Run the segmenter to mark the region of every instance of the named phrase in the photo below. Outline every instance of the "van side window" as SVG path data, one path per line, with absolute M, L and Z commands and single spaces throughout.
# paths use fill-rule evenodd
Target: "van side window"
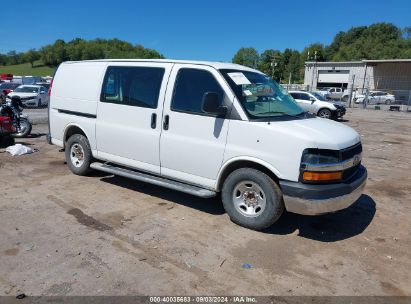
M 204 94 L 208 92 L 213 92 L 217 93 L 221 102 L 223 102 L 224 92 L 215 77 L 209 72 L 204 70 L 184 68 L 179 70 L 177 77 L 172 100 L 171 104 L 171 108 L 173 111 L 197 113 L 202 113 L 202 102 Z
M 101 101 L 104 102 L 149 108 L 157 108 L 159 93 L 163 77 L 165 71 L 163 68 L 145 67 L 108 67 L 104 81 L 101 96 Z

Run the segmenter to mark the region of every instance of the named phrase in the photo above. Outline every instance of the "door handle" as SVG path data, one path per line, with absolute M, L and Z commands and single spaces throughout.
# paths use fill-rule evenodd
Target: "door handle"
M 164 130 L 168 130 L 169 128 L 169 115 L 165 115 L 163 124 L 163 128 Z
M 152 113 L 151 118 L 151 128 L 154 129 L 156 128 L 157 115 L 156 113 Z

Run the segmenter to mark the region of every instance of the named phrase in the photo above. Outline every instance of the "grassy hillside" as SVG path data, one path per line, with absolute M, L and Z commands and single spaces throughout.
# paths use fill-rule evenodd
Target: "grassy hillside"
M 36 62 L 34 66 L 34 68 L 32 68 L 30 63 L 28 63 L 16 65 L 0 66 L 0 74 L 4 73 L 8 73 L 19 76 L 23 76 L 27 75 L 34 76 L 52 76 L 54 72 L 54 68 L 42 65 L 42 63 L 40 62 Z

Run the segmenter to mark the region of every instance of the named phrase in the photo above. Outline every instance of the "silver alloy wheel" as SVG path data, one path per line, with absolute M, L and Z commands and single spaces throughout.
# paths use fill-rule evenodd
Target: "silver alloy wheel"
M 84 162 L 84 152 L 83 148 L 80 144 L 76 143 L 75 143 L 71 146 L 70 151 L 70 159 L 73 165 L 78 168 L 82 166 Z
M 17 137 L 22 137 L 25 133 L 29 127 L 29 122 L 27 120 L 23 119 L 21 119 L 20 122 L 20 128 L 18 128 L 18 132 L 13 135 Z
M 329 111 L 321 110 L 319 114 L 320 117 L 323 118 L 328 118 L 326 119 L 330 118 L 330 113 Z
M 235 186 L 233 192 L 232 197 L 234 205 L 237 211 L 241 214 L 247 217 L 256 217 L 263 213 L 265 209 L 266 205 L 266 196 L 264 192 L 260 186 L 254 182 L 250 181 L 242 181 Z

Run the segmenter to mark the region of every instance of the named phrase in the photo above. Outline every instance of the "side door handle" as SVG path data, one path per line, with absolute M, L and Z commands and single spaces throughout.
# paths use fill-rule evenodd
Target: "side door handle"
M 154 129 L 156 128 L 157 116 L 157 114 L 156 113 L 152 113 L 151 118 L 151 128 Z
M 169 128 L 169 115 L 165 115 L 163 124 L 163 128 L 164 130 L 168 130 Z

